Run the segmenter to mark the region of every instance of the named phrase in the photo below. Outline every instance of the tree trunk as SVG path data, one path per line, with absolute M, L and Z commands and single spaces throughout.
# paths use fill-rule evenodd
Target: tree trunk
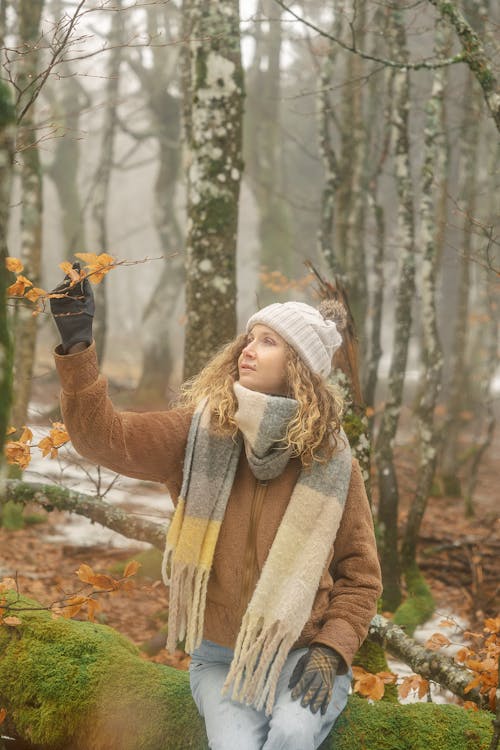
M 367 278 L 364 235 L 367 194 L 367 159 L 369 138 L 365 128 L 364 107 L 366 87 L 360 84 L 364 70 L 362 60 L 356 55 L 350 55 L 347 59 L 347 78 L 350 83 L 345 89 L 344 104 L 345 112 L 342 130 L 343 135 L 342 156 L 342 174 L 343 216 L 345 223 L 341 246 L 344 259 L 343 263 L 347 277 L 347 287 L 351 308 L 359 338 L 361 342 L 360 351 L 363 359 L 364 355 L 367 302 Z M 357 1 L 355 19 L 352 26 L 352 33 L 356 35 L 356 44 L 363 48 L 365 44 L 366 6 L 366 0 Z
M 159 161 L 154 194 L 154 222 L 165 258 L 164 267 L 143 314 L 142 358 L 142 372 L 134 399 L 136 403 L 156 404 L 164 403 L 166 391 L 175 361 L 175 354 L 172 350 L 171 338 L 173 317 L 184 288 L 184 260 L 180 250 L 183 243 L 182 233 L 176 217 L 175 196 L 178 180 L 181 157 L 180 130 L 180 102 L 169 91 L 173 66 L 171 48 L 153 47 L 152 54 L 153 64 L 151 68 L 133 62 L 132 66 L 140 81 L 147 100 L 153 130 L 157 140 Z M 160 13 L 164 13 L 164 25 L 168 28 L 167 14 L 172 11 L 166 5 L 162 9 L 154 7 L 148 9 L 148 30 L 152 39 L 162 19 Z
M 241 155 L 241 130 L 243 103 L 243 71 L 241 62 L 238 0 L 221 0 L 217 3 L 206 3 L 201 0 L 189 0 L 185 11 L 189 18 L 191 33 L 188 60 L 190 66 L 189 89 L 184 92 L 187 104 L 186 138 L 189 162 L 186 309 L 187 320 L 185 350 L 184 375 L 190 377 L 200 370 L 220 346 L 234 337 L 236 329 L 236 241 L 239 189 L 243 165 Z
M 331 127 L 333 121 L 332 114 L 333 106 L 329 94 L 339 46 L 330 41 L 320 72 L 318 103 L 318 146 L 323 165 L 323 187 L 321 195 L 320 221 L 317 238 L 318 249 L 320 256 L 324 261 L 331 274 L 336 277 L 345 272 L 340 258 L 340 254 L 335 242 L 335 216 L 336 198 L 340 183 L 340 168 L 332 140 Z M 339 21 L 336 20 L 333 32 L 337 36 Z
M 33 750 L 135 750 L 171 750 L 208 749 L 203 723 L 191 698 L 188 673 L 145 660 L 131 642 L 105 625 L 62 618 L 55 619 L 36 602 L 9 592 L 7 602 L 20 624 L 0 627 L 0 703 L 6 710 L 6 718 L 2 728 L 8 734 L 34 744 Z M 360 748 L 414 750 L 416 740 L 428 750 L 471 750 L 487 750 L 491 735 L 491 713 L 466 711 L 459 707 L 420 703 L 407 706 L 384 702 L 371 705 L 357 696 L 350 696 L 347 706 L 322 746 L 323 750 L 356 750 Z
M 8 87 L 0 81 L 0 483 L 3 479 L 5 470 L 4 446 L 6 431 L 9 425 L 10 410 L 12 395 L 12 381 L 13 347 L 7 304 L 6 289 L 12 281 L 11 275 L 7 270 L 5 262 L 9 254 L 6 242 L 10 210 L 11 190 L 13 169 L 16 113 Z
M 415 408 L 419 440 L 419 464 L 416 490 L 409 509 L 402 549 L 402 562 L 404 571 L 416 566 L 416 547 L 422 521 L 433 482 L 440 436 L 435 423 L 434 414 L 441 385 L 443 359 L 437 324 L 436 295 L 437 249 L 436 205 L 438 196 L 436 175 L 441 174 L 443 148 L 440 135 L 444 92 L 446 88 L 446 72 L 442 67 L 434 72 L 432 91 L 426 107 L 426 121 L 424 137 L 424 161 L 422 169 L 422 193 L 420 201 L 420 230 L 419 245 L 422 254 L 419 290 L 421 297 L 420 309 L 422 326 L 421 349 L 422 375 Z M 442 31 L 437 27 L 435 49 L 438 57 L 446 46 Z
M 102 134 L 100 154 L 94 180 L 92 213 L 95 227 L 95 246 L 92 250 L 97 253 L 108 252 L 108 235 L 107 218 L 111 177 L 113 168 L 115 135 L 117 124 L 117 112 L 123 37 L 123 15 L 122 0 L 113 0 L 109 41 L 111 47 L 109 61 L 106 73 L 107 77 L 105 96 L 104 120 L 102 126 Z M 108 322 L 107 317 L 106 278 L 99 285 L 94 287 L 95 307 L 93 330 L 98 359 L 102 363 L 105 351 Z
M 378 520 L 379 544 L 384 589 L 383 600 L 384 608 L 394 611 L 401 601 L 400 574 L 400 565 L 398 549 L 398 516 L 399 496 L 397 478 L 394 463 L 393 447 L 400 414 L 407 361 L 407 357 L 412 321 L 412 304 L 415 282 L 415 257 L 413 195 L 409 154 L 408 112 L 409 104 L 409 80 L 408 71 L 399 71 L 395 74 L 394 87 L 393 136 L 395 143 L 395 167 L 398 196 L 398 232 L 400 248 L 399 273 L 395 298 L 394 328 L 391 361 L 388 378 L 388 394 L 376 442 L 375 451 L 378 474 L 379 496 Z M 405 32 L 400 10 L 393 10 L 394 30 L 394 47 L 403 59 L 407 54 Z
M 263 271 L 277 270 L 289 277 L 293 275 L 293 234 L 291 230 L 289 210 L 282 196 L 285 191 L 283 161 L 284 154 L 281 115 L 281 79 L 280 60 L 282 45 L 281 9 L 271 0 L 261 0 L 256 14 L 258 18 L 269 18 L 266 32 L 258 21 L 255 37 L 256 47 L 252 65 L 248 71 L 246 84 L 248 101 L 244 132 L 244 152 L 250 186 L 255 197 L 259 213 L 258 235 L 260 250 L 260 265 Z M 267 289 L 264 282 L 259 291 L 259 305 L 268 304 L 274 294 Z
M 450 365 L 451 374 L 447 407 L 447 416 L 443 430 L 444 439 L 440 470 L 446 493 L 460 495 L 461 491 L 459 468 L 461 462 L 459 440 L 464 425 L 462 416 L 467 407 L 469 388 L 469 375 L 467 369 L 467 350 L 469 327 L 471 284 L 471 260 L 473 233 L 468 216 L 475 216 L 478 190 L 479 134 L 479 120 L 477 112 L 478 101 L 473 92 L 471 75 L 469 75 L 465 98 L 470 104 L 464 113 L 462 148 L 462 166 L 460 180 L 460 193 L 463 197 L 463 204 L 466 214 L 463 219 L 463 236 L 461 252 L 457 258 L 460 271 L 454 318 L 454 332 Z M 475 102 L 475 107 L 471 106 L 470 102 Z
M 18 130 L 17 150 L 21 156 L 21 236 L 22 240 L 21 257 L 24 267 L 23 273 L 36 286 L 40 286 L 42 226 L 42 175 L 38 145 L 34 104 L 24 114 Z M 33 317 L 31 307 L 25 303 L 16 305 L 14 327 L 15 346 L 14 359 L 14 371 L 15 387 L 11 419 L 14 426 L 19 430 L 26 423 L 34 365 L 37 329 L 37 317 Z M 17 85 L 21 93 L 17 106 L 19 114 L 23 111 L 31 96 L 39 71 L 39 56 L 37 44 L 40 32 L 40 23 L 44 0 L 21 0 L 18 8 L 19 18 L 19 42 L 23 53 L 20 57 L 17 81 Z

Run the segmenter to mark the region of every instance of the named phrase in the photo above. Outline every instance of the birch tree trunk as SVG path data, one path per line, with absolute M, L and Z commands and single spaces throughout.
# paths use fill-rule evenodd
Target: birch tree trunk
M 189 49 L 188 62 L 190 67 L 189 88 L 184 91 L 187 110 L 186 139 L 189 165 L 188 182 L 188 208 L 186 308 L 187 321 L 185 349 L 184 376 L 188 377 L 196 373 L 222 344 L 234 337 L 236 330 L 236 241 L 239 192 L 242 168 L 241 137 L 243 102 L 243 71 L 241 62 L 238 0 L 221 0 L 217 3 L 206 3 L 201 0 L 189 0 L 184 12 L 189 16 L 192 39 Z
M 415 411 L 419 438 L 419 461 L 416 490 L 409 509 L 402 549 L 402 562 L 405 573 L 416 567 L 416 547 L 421 524 L 434 477 L 440 436 L 435 424 L 434 413 L 441 385 L 443 360 L 437 322 L 436 297 L 437 247 L 436 206 L 438 195 L 438 176 L 445 172 L 445 152 L 440 134 L 444 93 L 446 84 L 446 68 L 439 68 L 434 73 L 431 95 L 426 105 L 426 122 L 424 136 L 424 161 L 422 169 L 422 193 L 420 201 L 420 229 L 419 246 L 422 252 L 419 287 L 422 330 L 421 345 L 421 355 L 422 373 Z M 447 46 L 442 30 L 437 26 L 435 49 L 438 57 Z
M 331 127 L 333 122 L 332 111 L 332 104 L 329 93 L 339 47 L 329 40 L 328 50 L 320 70 L 319 94 L 317 103 L 318 109 L 318 147 L 323 165 L 323 187 L 321 195 L 320 221 L 317 237 L 317 244 L 319 252 L 331 274 L 335 277 L 344 272 L 339 256 L 340 254 L 335 243 L 335 216 L 336 198 L 340 183 L 340 167 L 332 140 Z M 332 33 L 336 36 L 339 32 L 339 21 L 337 19 Z
M 5 471 L 4 446 L 6 431 L 9 425 L 9 420 L 12 392 L 13 343 L 10 328 L 10 324 L 7 306 L 6 289 L 12 280 L 4 262 L 9 254 L 6 241 L 9 218 L 14 152 L 16 111 L 10 96 L 10 91 L 4 82 L 0 82 L 0 484 L 3 480 Z M 3 42 L 3 33 L 0 42 Z
M 394 105 L 392 126 L 395 149 L 395 175 L 399 201 L 398 206 L 399 270 L 395 299 L 392 352 L 387 385 L 388 391 L 375 448 L 375 455 L 378 473 L 379 498 L 378 519 L 379 543 L 384 590 L 383 595 L 383 606 L 394 612 L 401 600 L 400 575 L 400 564 L 398 548 L 398 518 L 399 496 L 393 449 L 401 408 L 409 342 L 412 322 L 412 302 L 415 284 L 415 253 L 413 197 L 409 151 L 408 113 L 409 105 L 409 80 L 408 71 L 397 71 L 394 81 Z M 405 30 L 400 10 L 393 10 L 393 42 L 403 60 L 407 54 Z
M 345 222 L 340 245 L 343 254 L 350 304 L 359 338 L 364 342 L 367 305 L 367 279 L 364 236 L 367 193 L 366 186 L 366 163 L 369 139 L 365 130 L 364 117 L 364 103 L 366 87 L 361 83 L 363 74 L 363 61 L 356 55 L 350 54 L 347 59 L 347 78 L 350 84 L 345 87 L 344 112 L 342 131 L 342 155 L 340 200 L 341 212 Z M 351 27 L 351 33 L 356 35 L 356 44 L 363 48 L 365 43 L 366 0 L 356 2 L 355 17 Z M 364 343 L 362 343 L 360 351 L 364 352 Z
M 35 112 L 36 107 L 33 103 L 25 112 L 18 130 L 17 149 L 21 157 L 21 257 L 24 267 L 24 273 L 35 286 L 40 286 L 42 228 L 42 175 L 38 145 Z M 18 304 L 15 311 L 14 334 L 15 338 L 14 369 L 15 389 L 13 399 L 11 421 L 18 430 L 26 423 L 31 391 L 31 383 L 34 365 L 37 329 L 37 318 L 33 316 L 29 305 Z M 38 47 L 43 0 L 21 0 L 18 7 L 19 43 L 24 54 L 20 56 L 18 66 L 17 85 L 22 94 L 18 101 L 18 111 L 22 113 L 31 96 L 39 70 L 39 56 Z
M 109 41 L 111 49 L 106 73 L 107 79 L 105 91 L 105 105 L 103 118 L 101 146 L 97 169 L 95 173 L 92 210 L 95 238 L 95 247 L 90 250 L 97 253 L 108 252 L 108 232 L 107 219 L 111 176 L 113 168 L 115 136 L 117 125 L 117 111 L 120 76 L 120 68 L 122 60 L 123 24 L 123 7 L 122 0 L 113 0 Z M 104 357 L 108 324 L 107 313 L 106 277 L 98 286 L 94 287 L 95 309 L 93 331 L 98 359 L 102 363 Z

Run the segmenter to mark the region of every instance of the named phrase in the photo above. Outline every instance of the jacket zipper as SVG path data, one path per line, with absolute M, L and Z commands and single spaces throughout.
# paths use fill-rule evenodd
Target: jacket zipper
M 254 578 L 254 572 L 257 561 L 257 531 L 267 487 L 267 482 L 263 482 L 256 480 L 252 501 L 250 517 L 250 521 L 244 558 L 244 564 L 240 603 L 240 609 L 243 615 L 247 606 L 252 592 L 251 589 Z

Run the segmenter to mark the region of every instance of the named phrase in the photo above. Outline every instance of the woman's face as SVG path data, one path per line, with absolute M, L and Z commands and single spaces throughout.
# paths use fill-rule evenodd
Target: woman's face
M 248 389 L 274 395 L 287 395 L 286 369 L 287 347 L 283 338 L 270 328 L 261 324 L 256 324 L 247 335 L 247 342 L 238 359 L 239 382 Z

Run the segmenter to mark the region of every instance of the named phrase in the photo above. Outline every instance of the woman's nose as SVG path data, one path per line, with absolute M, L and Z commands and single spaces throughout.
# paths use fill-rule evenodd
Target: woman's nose
M 249 342 L 244 348 L 243 351 L 244 355 L 252 357 L 255 354 L 253 348 L 253 342 Z

